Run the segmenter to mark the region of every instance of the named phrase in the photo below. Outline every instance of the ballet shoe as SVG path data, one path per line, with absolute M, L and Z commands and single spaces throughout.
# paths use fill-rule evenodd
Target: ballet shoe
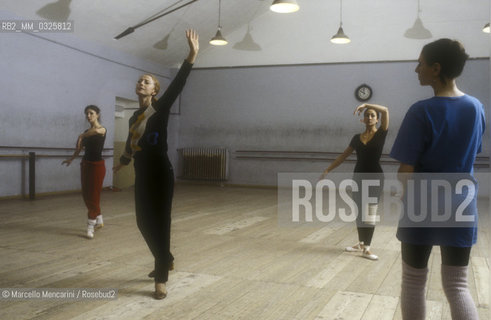
M 87 228 L 87 233 L 86 235 L 88 239 L 93 239 L 94 237 L 94 233 L 95 219 L 88 219 Z
M 167 296 L 167 292 L 166 288 L 165 283 L 155 283 L 155 290 L 153 295 L 154 299 L 158 300 L 162 300 L 163 299 Z
M 96 218 L 96 223 L 94 227 L 96 231 L 97 230 L 103 228 L 104 226 L 102 214 L 99 214 Z
M 379 259 L 377 255 L 370 253 L 370 251 L 366 249 L 364 250 L 363 251 L 362 256 L 367 259 L 372 260 L 374 261 Z
M 353 246 L 349 246 L 345 248 L 345 251 L 350 252 L 362 252 L 363 250 L 363 246 L 364 246 L 363 242 L 360 242 Z

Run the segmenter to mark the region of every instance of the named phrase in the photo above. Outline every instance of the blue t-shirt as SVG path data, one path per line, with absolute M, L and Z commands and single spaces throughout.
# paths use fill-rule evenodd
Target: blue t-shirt
M 391 157 L 401 162 L 415 167 L 415 172 L 472 172 L 475 158 L 477 153 L 481 152 L 481 145 L 482 137 L 485 127 L 485 119 L 483 106 L 481 102 L 472 96 L 465 95 L 458 97 L 435 97 L 417 102 L 408 111 L 402 123 L 390 154 Z
M 409 109 L 403 121 L 389 156 L 403 163 L 415 166 L 415 172 L 436 173 L 468 173 L 472 175 L 474 161 L 477 153 L 481 152 L 482 137 L 485 127 L 485 117 L 482 102 L 471 96 L 466 95 L 458 97 L 435 97 L 417 102 Z M 428 245 L 439 245 L 467 247 L 475 243 L 477 239 L 477 221 L 475 225 L 469 228 L 431 228 L 427 227 L 415 228 L 402 227 L 400 222 L 397 234 L 398 239 L 408 243 Z M 477 220 L 477 207 L 473 206 L 472 212 L 466 212 L 475 215 Z

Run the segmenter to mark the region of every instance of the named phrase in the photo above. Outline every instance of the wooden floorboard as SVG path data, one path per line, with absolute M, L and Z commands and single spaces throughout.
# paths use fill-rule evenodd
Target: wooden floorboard
M 167 285 L 169 293 L 166 299 L 158 302 L 152 298 L 153 282 L 146 274 L 153 269 L 153 259 L 136 226 L 132 188 L 119 192 L 103 191 L 101 205 L 105 219 L 105 227 L 91 240 L 85 239 L 86 211 L 80 194 L 51 195 L 34 200 L 4 200 L 0 202 L 0 288 L 60 288 L 115 288 L 118 292 L 116 300 L 22 299 L 0 301 L 0 319 L 19 320 L 30 319 L 63 320 L 67 319 L 86 320 L 94 319 L 229 320 L 233 319 L 270 320 L 316 320 L 335 319 L 358 320 L 401 320 L 400 305 L 401 261 L 400 244 L 395 237 L 396 225 L 384 224 L 377 227 L 372 244 L 373 251 L 381 258 L 376 262 L 361 258 L 359 254 L 343 252 L 343 248 L 357 242 L 356 227 L 336 221 L 327 224 L 295 227 L 280 225 L 278 219 L 277 191 L 273 189 L 227 187 L 205 185 L 177 184 L 174 199 L 171 249 L 177 260 Z M 489 319 L 489 262 L 490 220 L 487 205 L 481 205 L 479 239 L 472 252 L 469 273 L 469 287 L 482 319 Z M 450 320 L 450 310 L 441 286 L 440 266 L 441 261 L 439 248 L 434 248 L 430 261 L 430 271 L 427 290 L 427 319 Z

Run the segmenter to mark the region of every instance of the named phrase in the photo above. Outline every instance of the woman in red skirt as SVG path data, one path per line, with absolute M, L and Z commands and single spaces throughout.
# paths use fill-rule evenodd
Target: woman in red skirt
M 82 149 L 86 149 L 81 164 L 81 181 L 83 198 L 88 210 L 87 238 L 92 239 L 94 236 L 94 230 L 103 227 L 103 220 L 100 208 L 100 195 L 105 174 L 105 164 L 102 158 L 102 152 L 106 135 L 106 129 L 99 123 L 100 117 L 100 109 L 94 105 L 90 105 L 86 107 L 84 112 L 91 127 L 83 133 L 79 135 L 76 145 L 76 149 L 71 158 L 61 162 L 69 166 L 74 159 L 78 156 Z

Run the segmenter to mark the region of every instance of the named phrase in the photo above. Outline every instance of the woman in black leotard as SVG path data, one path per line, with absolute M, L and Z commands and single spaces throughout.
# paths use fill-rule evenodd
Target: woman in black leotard
M 100 109 L 94 105 L 89 105 L 84 110 L 87 120 L 92 127 L 88 129 L 78 137 L 75 151 L 71 158 L 63 161 L 62 164 L 69 166 L 74 159 L 78 156 L 82 149 L 86 149 L 81 164 L 81 181 L 83 198 L 88 211 L 87 237 L 91 240 L 94 236 L 94 230 L 103 227 L 103 220 L 100 207 L 100 195 L 105 174 L 105 164 L 102 156 L 102 152 L 106 135 L 106 129 L 99 123 L 100 119 Z
M 357 161 L 354 171 L 354 179 L 358 185 L 358 192 L 353 192 L 353 197 L 358 209 L 357 222 L 357 226 L 359 242 L 356 245 L 345 248 L 346 251 L 353 252 L 362 252 L 363 257 L 372 260 L 378 260 L 377 256 L 371 253 L 370 246 L 374 231 L 376 218 L 377 204 L 370 204 L 365 208 L 362 207 L 361 191 L 361 183 L 364 179 L 379 180 L 379 187 L 370 186 L 369 191 L 369 197 L 374 197 L 378 199 L 383 188 L 383 171 L 379 163 L 380 158 L 387 133 L 389 122 L 389 113 L 387 108 L 383 106 L 372 104 L 364 104 L 357 107 L 354 113 L 359 115 L 363 112 L 363 119 L 362 121 L 365 125 L 365 131 L 360 134 L 356 134 L 352 139 L 349 145 L 341 155 L 337 157 L 333 163 L 323 172 L 322 178 L 328 173 L 341 164 L 356 149 Z M 381 121 L 380 127 L 376 128 L 379 120 Z
M 155 278 L 155 286 L 154 299 L 164 299 L 167 294 L 165 283 L 168 279 L 168 274 L 173 265 L 173 257 L 170 251 L 171 211 L 174 186 L 174 175 L 172 166 L 167 155 L 167 126 L 171 107 L 183 88 L 197 55 L 199 48 L 198 34 L 193 30 L 187 30 L 186 35 L 189 47 L 189 53 L 176 76 L 163 95 L 158 99 L 154 98 L 159 93 L 160 85 L 157 79 L 149 74 L 141 76 L 136 85 L 136 93 L 139 98 L 140 107 L 129 120 L 129 131 L 124 154 L 120 159 L 120 164 L 113 169 L 116 173 L 123 165 L 128 165 L 133 156 L 135 171 L 135 201 L 137 225 L 155 259 L 154 270 L 148 275 Z

